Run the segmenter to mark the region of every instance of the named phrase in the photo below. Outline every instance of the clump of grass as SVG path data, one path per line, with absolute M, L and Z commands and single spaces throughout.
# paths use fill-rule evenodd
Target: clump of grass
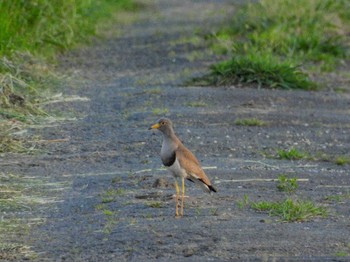
M 292 148 L 289 150 L 277 150 L 277 155 L 279 159 L 292 160 L 299 160 L 307 157 L 307 154 L 303 152 L 298 151 L 296 148 Z
M 13 123 L 1 121 L 0 124 L 0 153 L 7 152 L 21 152 L 25 151 L 24 148 L 22 140 L 18 140 L 12 136 L 11 135 L 10 133 L 12 132 L 13 128 L 15 128 Z
M 347 257 L 348 256 L 348 252 L 342 251 L 338 251 L 333 254 L 337 257 Z
M 245 194 L 244 193 L 243 199 L 239 200 L 237 200 L 237 204 L 239 209 L 243 209 L 243 208 L 248 206 L 249 204 L 248 196 Z
M 334 159 L 334 163 L 338 165 L 341 165 L 350 164 L 350 157 L 348 156 L 338 156 Z
M 234 123 L 236 124 L 234 125 L 243 126 L 263 126 L 267 124 L 263 121 L 256 118 L 245 118 L 243 119 L 237 119 Z
M 297 179 L 295 178 L 288 178 L 286 175 L 282 174 L 278 176 L 276 186 L 279 191 L 288 193 L 289 194 L 294 193 L 297 189 L 298 188 Z
M 160 116 L 158 115 L 163 115 L 169 112 L 168 108 L 155 108 L 152 110 L 152 114 L 155 115 Z
M 152 202 L 148 202 L 145 204 L 149 207 L 154 208 L 161 208 L 162 207 L 162 203 L 157 201 L 153 201 Z
M 308 90 L 315 89 L 316 85 L 308 79 L 307 75 L 304 73 L 290 61 L 286 60 L 281 62 L 280 59 L 269 54 L 255 53 L 250 53 L 245 55 L 236 55 L 230 60 L 219 63 L 211 66 L 211 72 L 208 78 L 212 84 L 219 85 L 228 85 L 240 83 L 256 84 L 260 87 L 291 89 L 303 89 Z
M 105 203 L 109 203 L 115 201 L 117 197 L 119 197 L 125 194 L 125 190 L 121 188 L 117 189 L 114 189 L 112 188 L 107 190 L 101 194 L 101 202 L 105 204 Z
M 282 221 L 288 222 L 303 221 L 307 221 L 315 217 L 324 217 L 327 215 L 327 211 L 322 207 L 315 205 L 312 201 L 294 200 L 290 199 L 292 198 L 288 198 L 282 201 L 271 202 L 265 201 L 256 202 L 251 203 L 251 208 L 260 211 L 264 212 L 268 212 L 270 216 L 276 216 L 280 217 Z
M 348 200 L 350 199 L 350 192 L 346 192 L 348 193 L 342 193 L 335 195 L 330 195 L 325 197 L 324 200 L 329 201 L 333 201 L 338 202 L 338 203 L 343 201 Z
M 191 102 L 185 102 L 184 105 L 190 107 L 206 107 L 208 106 L 207 103 L 206 103 L 202 101 L 193 101 Z

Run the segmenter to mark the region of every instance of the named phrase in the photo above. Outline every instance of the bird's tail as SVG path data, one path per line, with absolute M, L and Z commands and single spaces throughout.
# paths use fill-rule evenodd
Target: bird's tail
M 197 185 L 199 185 L 205 192 L 209 193 L 213 192 L 217 192 L 217 190 L 213 185 L 205 183 L 205 181 L 201 179 L 196 179 L 195 181 Z

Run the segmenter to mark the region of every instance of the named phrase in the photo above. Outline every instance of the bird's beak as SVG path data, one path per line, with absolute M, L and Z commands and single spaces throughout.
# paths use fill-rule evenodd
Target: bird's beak
M 157 129 L 161 126 L 159 125 L 161 124 L 157 123 L 153 125 L 149 128 L 149 130 L 153 129 Z

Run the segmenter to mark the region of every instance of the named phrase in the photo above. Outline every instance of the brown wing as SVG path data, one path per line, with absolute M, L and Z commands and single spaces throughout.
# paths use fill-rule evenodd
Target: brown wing
M 208 186 L 212 186 L 209 180 L 202 169 L 197 159 L 183 144 L 179 144 L 179 145 L 176 151 L 176 157 L 180 164 L 182 168 L 184 168 L 190 177 L 189 178 L 191 179 L 195 178 L 199 180 Z

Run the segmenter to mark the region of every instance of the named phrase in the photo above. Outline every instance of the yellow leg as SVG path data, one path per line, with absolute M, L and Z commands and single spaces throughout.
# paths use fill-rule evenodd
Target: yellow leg
M 181 180 L 182 182 L 182 191 L 181 206 L 180 215 L 183 216 L 184 202 L 185 187 L 185 183 L 184 178 L 183 176 Z
M 175 210 L 175 216 L 177 217 L 179 216 L 178 211 L 178 205 L 179 191 L 179 187 L 177 182 L 175 178 L 175 186 L 176 194 L 175 201 L 176 205 Z

